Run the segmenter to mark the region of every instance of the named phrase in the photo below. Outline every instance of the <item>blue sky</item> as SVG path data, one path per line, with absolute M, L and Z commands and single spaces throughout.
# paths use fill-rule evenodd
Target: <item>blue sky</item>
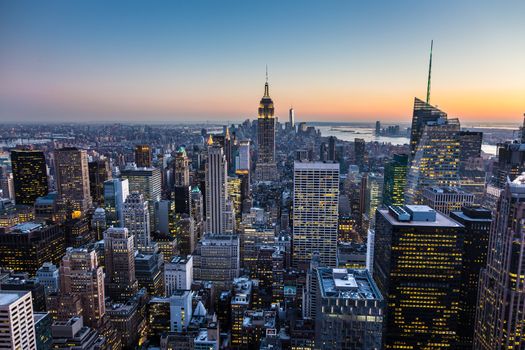
M 520 120 L 525 102 L 525 1 L 517 1 L 181 1 L 0 1 L 0 120 L 47 121 L 118 121 L 239 120 L 254 116 L 263 90 L 265 65 L 269 66 L 271 94 L 276 104 L 277 114 L 284 116 L 291 104 L 296 110 L 298 119 L 346 121 L 375 119 L 404 121 L 410 117 L 413 96 L 425 96 L 429 46 L 431 38 L 435 41 L 432 102 L 463 120 Z

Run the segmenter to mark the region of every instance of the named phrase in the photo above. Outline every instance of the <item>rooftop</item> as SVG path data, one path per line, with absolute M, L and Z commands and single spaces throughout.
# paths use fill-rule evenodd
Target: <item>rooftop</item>
M 352 299 L 357 300 L 361 299 L 366 300 L 382 300 L 383 298 L 368 271 L 363 269 L 354 269 L 338 268 L 334 269 L 328 268 L 318 268 L 317 270 L 321 291 L 322 298 L 331 298 Z
M 376 209 L 388 222 L 394 226 L 400 226 L 445 227 L 463 227 L 461 224 L 438 212 L 427 206 L 415 205 L 411 205 L 403 207 L 394 206 L 387 209 Z M 425 218 L 429 218 L 429 220 L 425 220 Z
M 13 232 L 25 233 L 29 233 L 37 230 L 43 227 L 43 223 L 30 222 L 26 222 L 24 223 L 18 224 L 12 227 Z
M 27 294 L 32 292 L 26 291 L 0 291 L 0 304 L 1 306 L 8 305 L 12 303 L 21 298 Z

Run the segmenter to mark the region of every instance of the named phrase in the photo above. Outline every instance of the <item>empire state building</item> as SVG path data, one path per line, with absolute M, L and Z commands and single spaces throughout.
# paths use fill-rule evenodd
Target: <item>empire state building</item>
M 269 87 L 267 79 L 266 80 L 264 94 L 260 102 L 258 110 L 257 137 L 257 141 L 258 157 L 256 165 L 256 172 L 255 176 L 257 181 L 273 181 L 277 180 L 277 169 L 275 161 L 275 129 L 274 106 L 273 102 L 269 94 Z

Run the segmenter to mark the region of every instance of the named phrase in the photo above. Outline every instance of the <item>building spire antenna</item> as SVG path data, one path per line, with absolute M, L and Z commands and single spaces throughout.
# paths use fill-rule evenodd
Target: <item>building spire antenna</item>
M 431 48 L 430 53 L 429 68 L 428 75 L 427 88 L 426 103 L 429 104 L 430 102 L 431 81 L 432 60 L 432 54 L 433 44 L 433 40 L 431 40 Z
M 266 65 L 266 83 L 268 83 L 268 65 Z

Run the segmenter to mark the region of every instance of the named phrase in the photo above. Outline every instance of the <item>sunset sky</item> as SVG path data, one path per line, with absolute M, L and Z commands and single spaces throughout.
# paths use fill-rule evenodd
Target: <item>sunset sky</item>
M 289 107 L 293 104 L 298 119 L 308 121 L 409 121 L 414 96 L 425 98 L 430 40 L 434 39 L 434 49 L 431 103 L 464 121 L 521 122 L 525 108 L 525 0 L 479 1 L 436 0 L 432 1 L 166 1 L 50 1 L 0 0 L 0 121 L 129 121 L 145 123 L 152 121 L 237 121 L 254 117 L 263 92 L 266 64 L 269 68 L 270 93 L 275 103 L 277 116 L 285 118 Z

